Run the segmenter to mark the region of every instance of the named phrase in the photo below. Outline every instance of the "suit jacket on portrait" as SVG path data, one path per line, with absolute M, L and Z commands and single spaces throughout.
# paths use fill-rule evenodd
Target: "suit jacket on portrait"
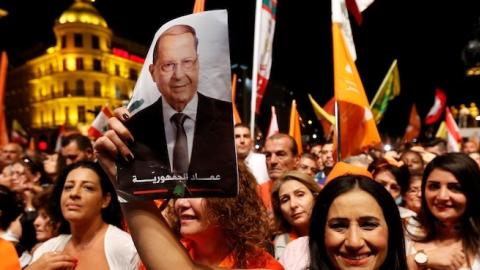
M 220 175 L 220 181 L 189 180 L 187 184 L 189 193 L 184 196 L 198 195 L 205 196 L 232 196 L 236 194 L 237 188 L 237 179 L 236 158 L 233 129 L 232 104 L 227 102 L 208 97 L 198 93 L 198 103 L 193 142 L 189 168 L 189 176 L 196 175 L 202 178 Z M 136 114 L 126 122 L 126 126 L 132 134 L 135 142 L 129 146 L 135 157 L 134 162 L 127 164 L 120 164 L 119 174 L 120 180 L 127 179 L 120 174 L 133 174 L 143 179 L 159 174 L 171 174 L 170 167 L 171 162 L 169 158 L 164 129 L 161 96 L 156 102 Z M 160 197 L 164 197 L 159 187 L 165 187 L 170 193 L 174 186 L 175 182 L 166 182 L 161 185 L 144 185 L 151 189 L 160 190 Z

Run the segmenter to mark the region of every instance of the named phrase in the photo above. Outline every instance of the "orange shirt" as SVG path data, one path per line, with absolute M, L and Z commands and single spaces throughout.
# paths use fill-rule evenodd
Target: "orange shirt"
M 283 266 L 272 256 L 267 252 L 261 249 L 258 249 L 258 257 L 254 260 L 248 262 L 245 269 L 257 269 L 259 268 L 277 270 L 284 270 Z M 223 268 L 229 269 L 233 269 L 237 268 L 232 253 L 223 259 L 217 266 Z M 184 245 L 188 252 L 190 257 L 195 261 L 195 254 L 192 246 L 189 241 L 181 240 L 182 244 Z
M 0 269 L 5 270 L 19 270 L 21 269 L 17 253 L 13 244 L 10 242 L 1 238 L 0 239 Z

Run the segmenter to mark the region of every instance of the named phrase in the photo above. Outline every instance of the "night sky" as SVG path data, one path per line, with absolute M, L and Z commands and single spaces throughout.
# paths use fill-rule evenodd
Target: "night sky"
M 376 0 L 363 14 L 364 21 L 360 27 L 352 20 L 355 43 L 358 57 L 356 63 L 370 101 L 394 58 L 398 58 L 402 92 L 390 105 L 386 115 L 379 127 L 381 133 L 399 136 L 403 135 L 412 103 L 415 102 L 422 118 L 432 105 L 435 87 L 442 87 L 447 93 L 449 106 L 475 101 L 480 106 L 480 78 L 465 78 L 465 66 L 461 59 L 463 49 L 469 40 L 473 39 L 480 16 L 480 1 L 448 1 Z M 298 99 L 300 113 L 304 121 L 315 118 L 305 95 L 310 92 L 321 105 L 333 96 L 330 26 L 330 1 L 278 0 L 276 33 L 275 34 L 271 83 L 267 91 L 262 112 L 258 122 L 261 130 L 266 132 L 266 125 L 269 119 L 269 103 L 280 104 L 282 100 L 287 106 L 280 108 L 279 117 L 281 131 L 287 131 L 290 98 Z M 55 19 L 72 4 L 74 0 L 49 0 L 45 1 L 21 0 L 0 0 L 0 8 L 6 9 L 10 14 L 0 20 L 0 49 L 6 49 L 13 65 L 17 64 L 21 52 L 54 44 L 53 24 Z M 194 0 L 157 1 L 139 0 L 133 1 L 115 0 L 98 0 L 94 5 L 106 20 L 115 35 L 149 46 L 154 33 L 164 23 L 173 18 L 191 13 Z M 250 67 L 252 61 L 255 0 L 206 0 L 206 9 L 228 9 L 229 15 L 231 62 Z M 286 89 L 286 95 L 282 95 L 278 89 Z M 318 126 L 314 124 L 307 132 L 311 132 Z

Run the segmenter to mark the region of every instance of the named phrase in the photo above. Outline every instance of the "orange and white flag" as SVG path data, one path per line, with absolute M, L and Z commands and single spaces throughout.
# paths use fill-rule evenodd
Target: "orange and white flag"
M 297 105 L 295 100 L 292 100 L 291 112 L 290 116 L 289 135 L 293 137 L 295 140 L 297 145 L 298 153 L 301 154 L 303 153 L 302 141 L 301 132 L 301 128 L 300 123 L 301 119 L 297 109 Z
M 407 127 L 405 131 L 404 139 L 403 140 L 409 142 L 407 141 L 411 141 L 416 138 L 420 135 L 421 125 L 421 120 L 419 115 L 418 114 L 415 103 L 414 105 L 413 103 L 411 110 L 409 118 L 409 122 Z
M 445 119 L 447 134 L 447 148 L 448 152 L 460 152 L 460 144 L 462 140 L 462 136 L 461 135 L 458 127 L 453 116 L 448 107 L 447 106 L 445 113 Z
M 334 141 L 335 149 L 337 149 L 339 142 L 341 151 L 340 156 L 343 159 L 349 156 L 359 154 L 369 147 L 381 144 L 381 141 L 373 115 L 371 111 L 367 97 L 357 69 L 348 49 L 339 24 L 334 22 L 332 25 L 333 47 L 334 61 L 334 86 L 335 98 L 339 107 L 340 115 L 337 116 L 340 127 L 340 134 L 334 135 Z

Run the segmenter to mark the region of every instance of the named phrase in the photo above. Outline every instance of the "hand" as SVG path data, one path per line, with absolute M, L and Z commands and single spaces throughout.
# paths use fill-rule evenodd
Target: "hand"
M 109 118 L 108 122 L 110 129 L 101 137 L 97 139 L 94 145 L 95 153 L 101 165 L 111 179 L 116 179 L 116 170 L 115 163 L 117 156 L 121 157 L 128 162 L 134 159 L 134 157 L 127 145 L 129 141 L 133 142 L 133 137 L 123 123 L 129 119 L 130 114 L 125 107 L 121 107 L 114 110 L 114 117 Z
M 44 254 L 37 260 L 31 264 L 25 269 L 29 270 L 73 270 L 77 266 L 78 260 L 73 257 L 72 256 L 62 252 L 58 252 L 54 251 L 55 252 L 49 252 Z
M 440 247 L 433 249 L 424 251 L 428 255 L 427 267 L 425 268 L 429 268 L 437 270 L 456 270 L 461 268 L 466 262 L 466 257 L 461 247 L 458 245 L 452 244 L 454 245 Z

